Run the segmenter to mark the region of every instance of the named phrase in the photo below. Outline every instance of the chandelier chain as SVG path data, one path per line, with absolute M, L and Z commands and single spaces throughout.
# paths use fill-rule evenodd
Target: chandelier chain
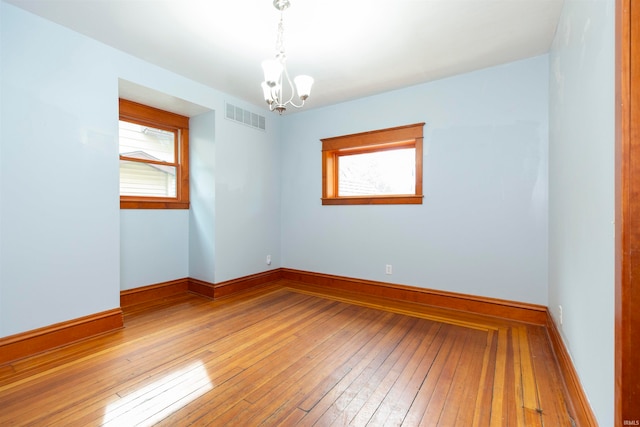
M 285 58 L 284 39 L 283 13 L 281 12 L 280 20 L 278 26 L 278 31 L 276 43 L 276 47 L 277 57 L 284 59 Z

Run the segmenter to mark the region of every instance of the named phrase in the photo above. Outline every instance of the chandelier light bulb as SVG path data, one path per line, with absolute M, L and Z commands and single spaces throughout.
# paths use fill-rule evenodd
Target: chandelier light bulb
M 268 86 L 273 87 L 277 85 L 280 80 L 281 75 L 283 70 L 283 66 L 281 62 L 276 59 L 270 59 L 262 62 L 262 66 L 264 73 L 265 81 Z
M 266 83 L 268 82 L 262 82 L 261 86 L 263 91 L 263 95 L 266 102 L 270 105 L 273 103 L 273 98 L 271 94 L 272 88 Z
M 308 98 L 310 94 L 311 88 L 314 82 L 313 78 L 307 75 L 300 75 L 296 77 L 295 76 L 294 81 L 299 98 L 304 101 Z

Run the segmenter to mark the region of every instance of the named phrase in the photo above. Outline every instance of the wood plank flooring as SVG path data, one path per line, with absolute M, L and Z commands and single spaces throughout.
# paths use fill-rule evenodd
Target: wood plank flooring
M 0 425 L 60 426 L 205 425 L 269 426 L 274 425 L 439 426 L 573 426 L 560 375 L 543 327 L 409 304 L 362 297 L 334 291 L 330 294 L 291 282 L 281 282 L 216 302 L 189 293 L 126 309 L 123 330 L 0 367 Z

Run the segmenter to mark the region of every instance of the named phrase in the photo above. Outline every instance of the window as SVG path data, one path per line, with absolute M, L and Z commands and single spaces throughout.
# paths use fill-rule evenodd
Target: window
M 357 204 L 422 204 L 422 163 L 423 123 L 343 136 L 322 139 L 323 175 L 323 188 L 322 205 Z
M 189 209 L 189 175 L 188 158 L 189 118 L 126 100 L 120 99 L 119 143 L 120 165 L 120 207 L 126 209 Z

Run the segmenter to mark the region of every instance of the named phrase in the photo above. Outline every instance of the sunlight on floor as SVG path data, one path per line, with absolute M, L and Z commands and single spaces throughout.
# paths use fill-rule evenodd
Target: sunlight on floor
M 126 425 L 149 426 L 154 424 L 188 404 L 213 388 L 206 369 L 202 363 L 198 361 L 171 373 L 145 386 L 126 395 L 106 407 L 102 425 Z

